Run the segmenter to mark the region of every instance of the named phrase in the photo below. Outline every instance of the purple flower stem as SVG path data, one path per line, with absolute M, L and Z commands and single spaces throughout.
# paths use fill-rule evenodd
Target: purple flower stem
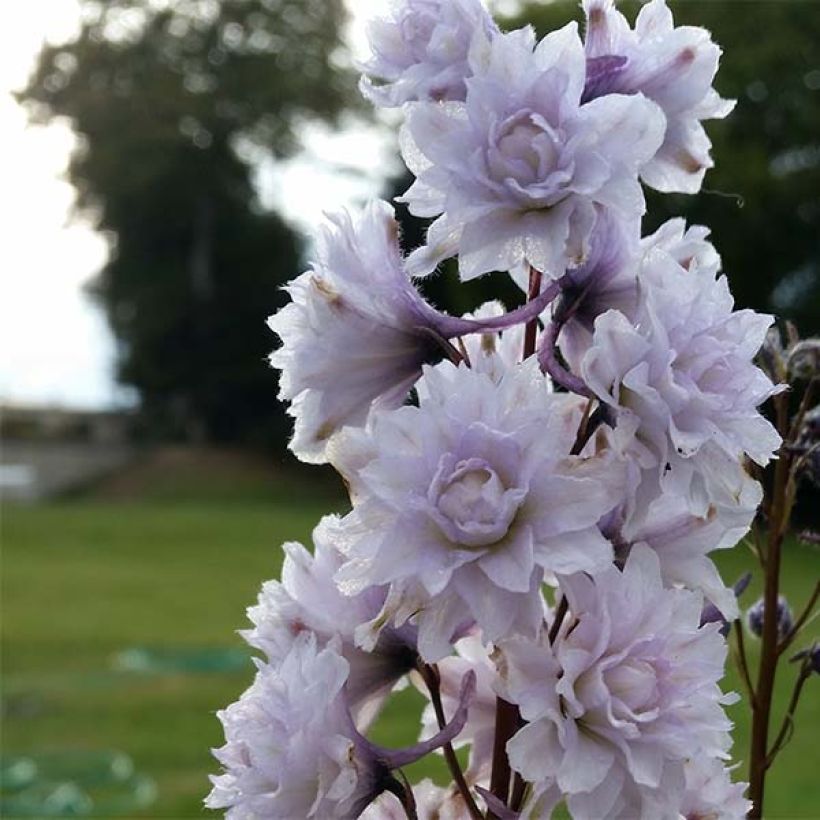
M 555 382 L 569 391 L 588 398 L 594 398 L 594 395 L 582 380 L 567 370 L 558 360 L 556 353 L 556 344 L 562 326 L 558 321 L 553 321 L 549 325 L 543 335 L 537 353 L 539 363 L 543 371 L 549 374 Z
M 438 332 L 443 336 L 449 338 L 456 336 L 474 333 L 483 333 L 503 330 L 510 327 L 535 320 L 557 297 L 561 291 L 561 285 L 557 282 L 553 282 L 533 299 L 521 307 L 504 315 L 480 320 L 475 320 L 439 315 L 436 321 Z

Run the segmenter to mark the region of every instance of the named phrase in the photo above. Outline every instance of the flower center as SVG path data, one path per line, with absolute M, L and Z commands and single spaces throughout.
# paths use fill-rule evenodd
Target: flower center
M 613 706 L 619 703 L 633 715 L 638 715 L 648 712 L 657 706 L 658 697 L 657 678 L 655 670 L 652 664 L 644 660 L 636 659 L 630 659 L 605 672 L 605 681 L 613 700 Z
M 478 458 L 458 460 L 450 454 L 443 456 L 428 493 L 432 516 L 446 537 L 452 542 L 469 547 L 485 546 L 497 542 L 506 534 L 517 512 L 524 495 L 523 491 L 516 489 L 506 489 L 500 477 L 485 460 Z
M 490 137 L 490 143 L 487 149 L 486 159 L 489 176 L 495 185 L 501 184 L 526 199 L 536 195 L 543 197 L 556 192 L 567 175 L 562 162 L 562 146 L 560 136 L 543 117 L 525 109 L 497 125 Z

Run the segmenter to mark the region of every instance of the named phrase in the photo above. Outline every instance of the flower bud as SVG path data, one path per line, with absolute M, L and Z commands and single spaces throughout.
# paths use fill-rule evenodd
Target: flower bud
M 781 595 L 778 596 L 777 613 L 777 627 L 779 640 L 782 640 L 790 631 L 793 625 L 793 618 L 791 610 L 785 597 Z M 747 611 L 747 622 L 749 630 L 758 637 L 762 637 L 763 629 L 765 604 L 762 597 Z
M 816 485 L 820 485 L 820 445 L 820 408 L 820 404 L 805 414 L 798 438 L 793 447 L 795 454 L 802 457 L 802 474 L 810 481 Z
M 789 351 L 788 362 L 788 371 L 791 379 L 804 380 L 810 380 L 820 372 L 820 338 L 815 337 L 800 341 Z
M 815 643 L 810 647 L 802 650 L 790 658 L 790 662 L 794 663 L 799 661 L 804 663 L 807 659 L 808 672 L 816 674 L 820 674 L 820 643 Z

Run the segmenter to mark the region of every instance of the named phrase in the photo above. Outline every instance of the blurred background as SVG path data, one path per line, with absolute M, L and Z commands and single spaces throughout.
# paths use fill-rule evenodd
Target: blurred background
M 2 742 L 0 812 L 3 816 L 196 817 L 215 767 L 208 750 L 222 741 L 214 711 L 235 699 L 252 677 L 249 655 L 236 633 L 262 581 L 278 574 L 283 540 L 305 540 L 322 513 L 345 510 L 345 496 L 331 473 L 298 465 L 285 451 L 290 423 L 276 400 L 276 377 L 265 361 L 275 342 L 264 320 L 283 303 L 282 285 L 304 269 L 322 211 L 401 193 L 409 184 L 396 153 L 396 117 L 375 117 L 356 93 L 355 59 L 366 57 L 364 21 L 386 8 L 383 0 L 27 0 L 0 7 L 0 289 L 0 492 L 2 496 Z M 820 329 L 820 6 L 813 0 L 671 2 L 679 22 L 707 26 L 726 51 L 716 87 L 739 104 L 729 120 L 709 124 L 717 164 L 697 197 L 649 197 L 647 233 L 673 214 L 710 227 L 739 304 L 792 319 L 806 336 Z M 771 777 L 771 817 L 818 817 L 820 802 L 814 747 L 820 700 L 812 690 L 801 704 L 799 729 Z M 497 280 L 460 285 L 451 271 L 431 281 L 427 295 L 445 310 L 468 311 L 496 292 Z M 579 16 L 575 3 L 508 2 L 493 5 L 511 27 L 529 20 L 544 32 Z M 414 737 L 419 701 L 408 691 L 394 704 L 375 729 L 382 740 L 397 744 Z M 785 557 L 784 588 L 796 602 L 805 598 L 818 568 L 817 555 L 794 543 Z M 752 560 L 742 547 L 720 558 L 727 581 L 739 576 Z M 748 745 L 745 706 L 739 705 L 735 756 L 742 761 Z M 425 226 L 401 211 L 407 246 L 419 245 Z

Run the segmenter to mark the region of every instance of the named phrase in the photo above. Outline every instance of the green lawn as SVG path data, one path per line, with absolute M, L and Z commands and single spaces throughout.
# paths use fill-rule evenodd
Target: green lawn
M 245 626 L 244 609 L 254 600 L 260 581 L 278 574 L 281 541 L 304 538 L 328 506 L 293 503 L 120 504 L 80 501 L 32 507 L 10 507 L 4 510 L 2 588 L 3 755 L 61 756 L 81 768 L 93 753 L 115 749 L 130 756 L 138 772 L 155 781 L 157 799 L 144 810 L 122 809 L 131 816 L 182 818 L 202 815 L 201 800 L 208 789 L 207 774 L 216 770 L 208 749 L 221 743 L 220 726 L 213 713 L 236 698 L 252 677 L 249 663 L 231 671 L 165 669 L 157 673 L 124 668 L 122 652 L 130 648 L 180 652 L 194 665 L 207 666 L 208 655 L 191 655 L 192 650 L 242 648 L 234 631 Z M 817 684 L 811 680 L 801 705 L 798 731 L 770 777 L 767 818 L 820 817 L 820 787 L 815 740 L 820 712 Z M 414 740 L 419 700 L 409 691 L 394 704 L 376 729 L 379 741 L 400 744 Z M 817 552 L 790 546 L 785 560 L 784 587 L 794 604 L 804 599 L 818 573 Z M 740 547 L 721 558 L 727 578 L 734 579 L 751 561 Z M 743 758 L 748 740 L 744 705 L 732 707 L 738 726 L 736 755 Z M 780 680 L 779 702 L 788 695 L 791 669 Z M 118 798 L 99 785 L 96 791 L 104 801 Z M 753 601 L 757 586 L 743 600 Z

